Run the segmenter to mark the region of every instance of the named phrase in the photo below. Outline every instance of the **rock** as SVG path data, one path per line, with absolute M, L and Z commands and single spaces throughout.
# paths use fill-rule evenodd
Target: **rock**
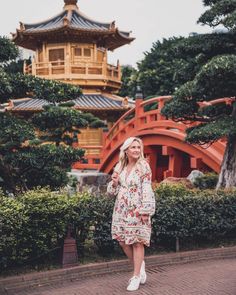
M 176 184 L 181 184 L 185 186 L 186 188 L 190 189 L 194 188 L 194 186 L 191 182 L 191 181 L 186 178 L 170 177 L 168 177 L 162 181 L 161 184 L 169 184 L 167 185 Z
M 200 172 L 202 171 L 197 170 L 193 170 L 188 176 L 187 178 L 193 185 L 194 183 L 196 179 L 196 178 L 204 176 L 204 173 Z
M 74 176 L 77 178 L 77 182 L 76 191 L 79 192 L 88 192 L 89 194 L 98 195 L 102 195 L 106 194 L 107 186 L 107 185 L 111 178 L 111 176 L 107 174 L 96 171 L 81 171 L 73 169 L 69 174 L 70 175 Z

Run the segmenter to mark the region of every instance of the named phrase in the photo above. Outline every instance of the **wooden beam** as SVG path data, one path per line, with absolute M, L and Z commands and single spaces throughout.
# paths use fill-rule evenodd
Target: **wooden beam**
M 174 155 L 176 151 L 171 147 L 169 146 L 162 146 L 162 155 L 170 155 L 168 156 Z
M 169 170 L 165 170 L 167 171 L 164 171 L 164 179 L 168 177 L 172 177 L 173 175 L 173 171 Z
M 193 169 L 201 169 L 203 165 L 202 158 L 198 158 L 192 157 L 190 159 L 190 167 Z

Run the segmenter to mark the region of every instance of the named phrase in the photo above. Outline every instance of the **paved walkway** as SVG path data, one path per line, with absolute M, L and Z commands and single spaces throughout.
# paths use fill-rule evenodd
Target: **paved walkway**
M 88 295 L 121 295 L 125 294 L 150 295 L 236 295 L 236 258 L 218 259 L 206 261 L 200 261 L 189 263 L 180 264 L 147 269 L 148 278 L 147 283 L 135 292 L 127 292 L 126 289 L 127 281 L 131 274 L 127 272 L 120 272 L 86 278 L 68 283 L 54 286 L 43 287 L 41 289 L 26 291 L 19 294 L 26 295 Z

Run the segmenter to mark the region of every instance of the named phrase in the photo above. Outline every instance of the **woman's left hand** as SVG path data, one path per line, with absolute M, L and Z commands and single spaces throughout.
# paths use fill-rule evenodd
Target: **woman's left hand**
M 149 215 L 147 214 L 142 214 L 141 217 L 141 221 L 145 223 L 149 221 Z

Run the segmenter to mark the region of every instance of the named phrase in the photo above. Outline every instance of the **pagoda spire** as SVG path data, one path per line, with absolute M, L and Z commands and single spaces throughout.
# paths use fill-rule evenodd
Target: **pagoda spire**
M 76 0 L 64 0 L 66 6 L 67 5 L 76 5 L 78 1 Z
M 64 0 L 65 6 L 64 4 L 64 9 L 78 9 L 78 8 L 77 4 L 78 0 Z

